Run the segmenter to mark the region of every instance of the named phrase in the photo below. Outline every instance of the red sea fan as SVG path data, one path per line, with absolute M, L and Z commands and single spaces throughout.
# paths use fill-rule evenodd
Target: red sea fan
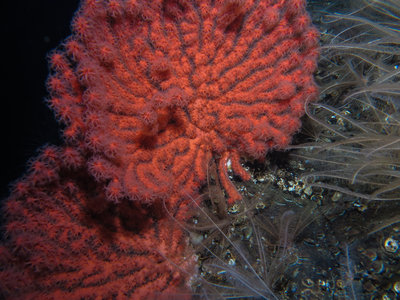
M 212 157 L 218 160 L 221 181 L 230 196 L 230 202 L 240 198 L 227 177 L 226 163 L 230 161 L 234 172 L 244 179 L 250 179 L 239 163 L 241 157 L 260 159 L 271 149 L 281 149 L 288 145 L 292 135 L 299 127 L 305 101 L 314 100 L 318 91 L 311 76 L 316 67 L 318 33 L 311 23 L 302 0 L 223 1 L 139 0 L 85 0 L 73 20 L 73 33 L 61 50 L 55 52 L 51 60 L 54 71 L 48 83 L 51 94 L 50 104 L 58 116 L 66 125 L 64 135 L 68 142 L 83 147 L 90 157 L 89 168 L 96 181 L 107 183 L 108 198 L 116 202 L 125 197 L 144 203 L 166 200 L 168 204 L 197 189 L 205 181 L 207 165 Z
M 193 272 L 194 260 L 181 229 L 166 217 L 165 206 L 176 221 L 185 222 L 190 215 L 190 202 L 185 200 L 205 182 L 208 164 L 212 159 L 217 161 L 220 179 L 232 202 L 240 197 L 228 178 L 227 165 L 244 180 L 250 178 L 239 162 L 242 157 L 261 159 L 269 149 L 285 148 L 293 134 L 299 127 L 305 101 L 315 100 L 317 90 L 312 77 L 316 63 L 318 34 L 311 25 L 302 0 L 220 1 L 144 0 L 85 0 L 73 20 L 73 34 L 51 58 L 52 73 L 48 81 L 49 104 L 64 125 L 65 144 L 62 148 L 45 147 L 38 158 L 30 161 L 28 174 L 16 184 L 5 205 L 6 221 L 6 238 L 0 249 L 0 291 L 9 299 L 143 299 L 174 294 L 187 295 L 185 285 Z
M 125 201 L 116 206 L 105 199 L 104 190 L 79 166 L 72 168 L 62 160 L 67 149 L 60 150 L 54 147 L 44 149 L 39 157 L 32 161 L 31 172 L 16 185 L 14 192 L 6 203 L 5 210 L 7 222 L 5 234 L 7 238 L 4 244 L 0 246 L 0 298 L 11 299 L 165 299 L 161 296 L 178 295 L 180 299 L 190 299 L 190 292 L 186 284 L 191 274 L 195 275 L 193 254 L 187 249 L 187 239 L 179 227 L 172 221 L 156 216 L 159 209 L 154 207 L 151 213 L 133 201 Z M 51 169 L 61 175 L 56 180 L 42 175 Z M 181 207 L 177 206 L 171 212 L 176 216 Z M 37 165 L 45 166 L 38 171 Z

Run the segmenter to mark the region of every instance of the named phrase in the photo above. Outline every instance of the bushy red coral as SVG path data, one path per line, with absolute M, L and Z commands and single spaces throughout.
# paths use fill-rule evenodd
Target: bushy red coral
M 311 25 L 303 0 L 245 1 L 194 1 L 165 0 L 147 1 L 100 1 L 86 0 L 82 5 L 73 22 L 74 33 L 66 42 L 64 51 L 54 53 L 52 60 L 54 73 L 49 80 L 52 96 L 50 102 L 57 114 L 68 125 L 63 134 L 70 141 L 80 140 L 91 154 L 90 169 L 97 180 L 110 183 L 110 199 L 117 201 L 124 196 L 147 203 L 195 190 L 205 181 L 206 167 L 212 156 L 219 160 L 221 181 L 233 200 L 240 198 L 227 178 L 226 161 L 231 160 L 234 171 L 244 179 L 250 178 L 241 168 L 239 161 L 240 157 L 263 158 L 269 149 L 281 149 L 288 145 L 292 135 L 299 127 L 305 101 L 315 99 L 317 90 L 312 77 L 316 66 L 318 33 Z
M 299 127 L 304 103 L 315 98 L 316 89 L 312 76 L 316 63 L 318 35 L 305 11 L 305 0 L 193 0 L 189 1 L 175 0 L 84 0 L 74 19 L 72 36 L 51 57 L 52 74 L 47 82 L 50 93 L 49 105 L 64 124 L 65 147 L 45 147 L 38 158 L 30 161 L 28 174 L 17 183 L 6 205 L 8 239 L 0 248 L 0 288 L 9 299 L 113 299 L 143 299 L 173 292 L 181 292 L 193 265 L 192 257 L 186 248 L 185 235 L 165 217 L 164 202 L 175 219 L 185 221 L 190 214 L 190 207 L 186 199 L 205 182 L 208 163 L 217 160 L 220 180 L 232 202 L 240 197 L 228 177 L 227 165 L 244 180 L 250 178 L 239 162 L 242 157 L 263 158 L 268 150 L 284 148 Z
M 32 166 L 47 163 L 46 167 L 41 170 L 33 169 L 20 183 L 28 183 L 26 190 L 13 193 L 6 203 L 5 211 L 7 220 L 6 231 L 7 240 L 0 248 L 0 298 L 11 299 L 158 299 L 163 295 L 173 294 L 185 299 L 190 297 L 190 292 L 185 284 L 191 274 L 195 274 L 193 256 L 187 248 L 187 239 L 181 229 L 171 220 L 157 216 L 161 208 L 153 207 L 152 212 L 131 201 L 125 201 L 116 206 L 105 199 L 103 188 L 98 186 L 83 168 L 73 170 L 60 159 L 65 149 L 45 148 L 40 156 L 32 162 Z M 39 173 L 47 173 L 47 169 L 56 169 L 61 179 L 54 180 Z M 179 219 L 179 204 L 171 212 Z M 53 153 L 57 153 L 55 160 Z

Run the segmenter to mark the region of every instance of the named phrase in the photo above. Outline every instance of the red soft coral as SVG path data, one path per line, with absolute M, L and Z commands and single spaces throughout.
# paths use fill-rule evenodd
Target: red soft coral
M 110 180 L 113 200 L 125 196 L 148 204 L 160 199 L 168 200 L 171 195 L 197 189 L 205 180 L 206 167 L 211 157 L 225 161 L 234 159 L 235 171 L 245 179 L 250 178 L 240 168 L 239 157 L 262 158 L 270 148 L 282 149 L 289 144 L 292 135 L 299 127 L 305 101 L 315 99 L 317 91 L 312 76 L 316 66 L 318 33 L 311 25 L 302 0 L 280 1 L 129 1 L 84 1 L 73 23 L 74 33 L 65 45 L 65 51 L 55 53 L 51 61 L 55 71 L 49 82 L 52 92 L 51 105 L 68 126 L 65 130 L 67 140 L 83 139 L 88 151 L 97 158 L 90 160 L 92 173 L 97 179 Z M 224 164 L 220 163 L 221 181 L 233 200 L 239 198 L 229 182 Z M 112 172 L 101 167 L 104 163 L 99 156 L 114 166 Z
M 38 158 L 31 161 L 29 173 L 16 184 L 6 206 L 8 239 L 0 248 L 0 288 L 9 299 L 89 299 L 93 298 L 142 299 L 157 295 L 183 291 L 193 267 L 193 258 L 186 248 L 186 239 L 180 228 L 165 217 L 164 203 L 174 219 L 184 223 L 190 215 L 189 197 L 205 182 L 208 163 L 216 159 L 221 182 L 228 194 L 231 203 L 240 197 L 228 176 L 228 166 L 245 181 L 250 176 L 240 165 L 242 157 L 263 158 L 268 150 L 285 148 L 299 125 L 305 102 L 315 99 L 317 91 L 312 76 L 316 66 L 318 32 L 310 25 L 303 0 L 244 1 L 238 0 L 154 0 L 85 0 L 73 21 L 73 34 L 64 44 L 64 48 L 55 52 L 50 61 L 53 70 L 48 82 L 50 94 L 49 105 L 64 124 L 65 147 L 45 147 Z
M 52 148 L 45 148 L 40 156 L 32 162 L 33 166 L 51 159 L 46 168 L 34 169 L 16 185 L 16 190 L 6 202 L 5 211 L 7 222 L 5 234 L 8 238 L 0 248 L 0 298 L 16 299 L 158 299 L 161 295 L 178 294 L 182 299 L 191 298 L 186 283 L 191 274 L 194 274 L 194 256 L 187 247 L 187 239 L 179 226 L 171 220 L 157 216 L 161 208 L 154 207 L 150 211 L 131 201 L 125 201 L 116 206 L 106 200 L 103 190 L 82 168 L 73 170 L 60 158 L 65 150 Z M 50 178 L 44 183 L 42 173 L 47 173 L 48 169 L 56 170 L 63 177 L 56 180 Z M 182 220 L 182 212 L 187 209 L 178 205 L 170 212 L 178 219 Z M 24 191 L 20 187 L 23 182 L 30 182 Z

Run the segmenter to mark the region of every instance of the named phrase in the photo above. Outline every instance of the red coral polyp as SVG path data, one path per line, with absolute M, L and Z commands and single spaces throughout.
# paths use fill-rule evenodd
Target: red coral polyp
M 317 91 L 312 74 L 316 67 L 318 34 L 305 10 L 305 0 L 249 1 L 228 0 L 224 1 L 174 1 L 170 0 L 140 1 L 104 0 L 100 1 L 84 1 L 73 23 L 73 34 L 65 44 L 65 53 L 57 51 L 51 59 L 55 75 L 49 79 L 49 86 L 54 97 L 49 102 L 66 125 L 65 134 L 69 140 L 82 140 L 88 152 L 97 159 L 90 161 L 90 168 L 96 180 L 106 180 L 110 186 L 106 188 L 113 202 L 121 195 L 146 203 L 161 199 L 176 199 L 183 196 L 182 191 L 191 191 L 204 184 L 207 165 L 212 157 L 218 161 L 221 182 L 232 199 L 240 198 L 228 180 L 225 163 L 229 158 L 236 167 L 235 171 L 244 179 L 249 179 L 238 163 L 241 157 L 262 158 L 269 150 L 285 148 L 300 125 L 299 118 L 304 112 L 304 103 L 316 99 Z M 102 170 L 106 166 L 112 168 L 112 172 Z

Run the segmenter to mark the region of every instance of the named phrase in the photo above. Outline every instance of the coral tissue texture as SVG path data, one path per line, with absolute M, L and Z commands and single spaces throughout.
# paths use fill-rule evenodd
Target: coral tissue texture
M 84 160 L 78 156 L 74 155 L 75 167 L 70 166 L 71 149 L 62 149 L 47 146 L 31 164 L 30 171 L 14 187 L 14 191 L 6 203 L 5 210 L 8 223 L 5 225 L 6 240 L 0 247 L 0 299 L 38 299 L 43 300 L 76 299 L 165 299 L 169 295 L 175 295 L 180 299 L 190 299 L 190 293 L 186 284 L 190 276 L 195 274 L 193 255 L 187 248 L 188 241 L 180 227 L 170 219 L 160 218 L 155 210 L 149 213 L 131 201 L 121 202 L 117 207 L 105 198 L 104 189 L 91 179 L 83 166 L 75 164 Z M 178 205 L 169 212 L 174 215 L 182 207 Z
M 243 179 L 250 179 L 240 163 L 240 158 L 262 159 L 268 150 L 283 148 L 289 143 L 292 135 L 299 128 L 305 102 L 315 100 L 317 92 L 312 76 L 316 66 L 318 33 L 311 25 L 303 0 L 193 1 L 85 0 L 73 20 L 73 33 L 50 57 L 52 71 L 48 81 L 50 95 L 48 102 L 63 125 L 64 145 L 59 147 L 45 146 L 37 158 L 30 160 L 28 173 L 16 183 L 4 209 L 6 217 L 5 239 L 0 247 L 0 298 L 13 299 L 155 299 L 175 293 L 180 299 L 189 296 L 186 284 L 194 273 L 194 259 L 181 228 L 168 215 L 183 223 L 190 215 L 190 195 L 194 196 L 206 179 L 208 166 L 212 159 L 217 161 L 219 178 L 229 197 L 230 203 L 240 198 L 228 177 L 228 165 Z
M 73 34 L 52 57 L 51 61 L 54 72 L 48 83 L 51 94 L 50 105 L 66 125 L 64 134 L 69 143 L 78 143 L 89 155 L 88 168 L 97 181 L 107 183 L 106 192 L 109 199 L 117 202 L 124 196 L 147 204 L 162 199 L 170 203 L 195 190 L 205 181 L 207 166 L 212 157 L 218 160 L 220 179 L 232 202 L 240 197 L 227 177 L 226 163 L 230 161 L 233 171 L 244 179 L 249 179 L 249 175 L 240 166 L 240 157 L 262 158 L 268 150 L 287 146 L 293 134 L 299 127 L 305 101 L 314 100 L 317 92 L 312 76 L 316 66 L 318 34 L 305 10 L 305 0 L 223 1 L 181 1 L 177 0 L 151 1 L 102 1 L 88 0 L 83 2 L 73 22 Z

